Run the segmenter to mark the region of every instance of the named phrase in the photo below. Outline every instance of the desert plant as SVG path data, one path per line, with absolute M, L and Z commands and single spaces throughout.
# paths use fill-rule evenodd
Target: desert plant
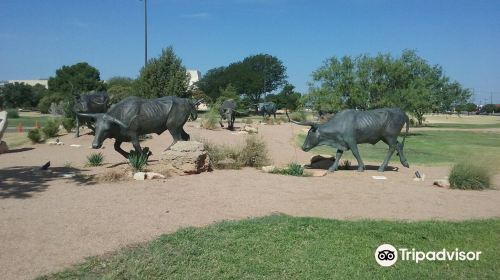
M 148 159 L 150 155 L 149 147 L 145 147 L 142 151 L 143 152 L 138 152 L 134 150 L 131 150 L 128 157 L 129 163 L 129 165 L 133 168 L 134 172 L 137 172 L 142 171 L 147 164 Z
M 17 109 L 8 109 L 6 110 L 7 114 L 7 118 L 13 118 L 11 119 L 19 118 L 19 113 Z
M 71 118 L 63 118 L 62 123 L 63 127 L 69 134 L 71 131 L 75 126 L 75 119 Z
M 237 161 L 240 166 L 257 167 L 261 167 L 268 164 L 270 161 L 267 155 L 268 151 L 265 142 L 260 139 L 256 136 L 248 136 L 246 140 L 245 146 L 238 152 L 237 157 Z
M 468 163 L 459 163 L 454 165 L 450 173 L 449 177 L 450 187 L 457 189 L 466 189 L 479 190 L 491 187 L 490 186 L 490 175 L 488 170 L 484 167 Z
M 290 119 L 291 119 L 298 122 L 303 122 L 307 120 L 307 115 L 305 111 L 296 111 L 290 114 Z
M 219 117 L 218 113 L 214 110 L 210 110 L 205 116 L 205 117 L 201 122 L 201 127 L 203 128 L 212 130 L 218 127 Z
M 42 136 L 39 129 L 33 129 L 29 131 L 27 136 L 31 141 L 33 144 L 40 143 L 42 138 Z
M 103 162 L 104 158 L 103 154 L 100 152 L 96 153 L 93 153 L 88 156 L 87 157 L 87 166 L 93 166 L 93 167 L 97 166 L 101 166 Z
M 42 129 L 42 131 L 45 136 L 45 138 L 50 138 L 55 137 L 58 135 L 59 129 L 59 122 L 56 120 L 49 120 Z
M 293 176 L 306 176 L 306 173 L 304 173 L 304 169 L 301 164 L 295 163 L 291 163 L 285 168 L 275 168 L 275 169 L 271 171 L 271 173 L 276 174 L 288 175 Z
M 227 146 L 214 144 L 209 142 L 205 140 L 200 140 L 204 144 L 204 148 L 207 152 L 211 162 L 213 168 L 218 169 L 237 169 L 241 167 L 237 161 L 237 156 L 238 152 L 233 148 Z

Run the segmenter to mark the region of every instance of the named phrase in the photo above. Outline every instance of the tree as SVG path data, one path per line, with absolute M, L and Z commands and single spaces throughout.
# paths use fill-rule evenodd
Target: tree
M 127 77 L 111 77 L 107 82 L 107 86 L 108 90 L 107 91 L 110 98 L 111 103 L 115 104 L 124 99 L 130 96 L 133 96 L 137 94 L 137 84 L 135 80 Z
M 470 113 L 475 112 L 477 109 L 477 105 L 471 102 L 470 102 L 466 104 L 465 103 L 464 110 L 468 112 L 468 115 L 470 115 Z
M 188 93 L 189 76 L 186 71 L 186 69 L 182 64 L 181 59 L 176 56 L 172 47 L 167 48 L 162 50 L 161 55 L 157 58 L 153 58 L 148 61 L 147 65 L 142 68 L 138 80 L 138 88 L 141 95 L 148 98 L 156 98 L 171 95 L 186 97 Z
M 59 69 L 57 69 L 55 77 L 50 77 L 48 81 L 48 87 L 50 92 L 78 94 L 93 91 L 105 90 L 106 86 L 103 81 L 100 80 L 100 74 L 97 69 L 85 62 L 81 62 L 70 66 L 63 66 Z
M 484 111 L 489 114 L 490 114 L 494 113 L 496 109 L 496 105 L 494 104 L 487 104 L 483 106 L 483 111 Z
M 18 82 L 6 84 L 3 88 L 2 91 L 3 106 L 0 107 L 13 108 L 31 108 L 36 107 L 41 97 L 45 92 L 46 90 L 44 86 L 38 84 L 34 86 L 29 85 L 22 83 L 16 83 Z
M 281 91 L 277 94 L 269 94 L 265 97 L 265 101 L 267 102 L 271 101 L 275 103 L 276 103 L 278 109 L 281 109 L 286 108 L 290 110 L 295 110 L 299 107 L 300 103 L 301 94 L 297 92 L 294 91 L 295 87 L 294 86 L 290 84 L 286 84 Z
M 263 95 L 276 90 L 286 83 L 286 69 L 281 61 L 277 58 L 273 56 L 265 54 L 260 54 L 247 57 L 241 61 L 232 63 L 226 67 L 219 67 L 209 70 L 205 76 L 197 83 L 198 87 L 215 101 L 221 94 L 221 89 L 225 89 L 230 84 L 235 87 L 238 93 L 242 98 L 244 102 L 257 103 L 261 101 Z

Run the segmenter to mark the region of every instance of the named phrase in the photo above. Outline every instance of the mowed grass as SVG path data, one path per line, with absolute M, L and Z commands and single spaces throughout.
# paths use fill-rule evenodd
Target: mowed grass
M 440 165 L 460 162 L 461 161 L 487 162 L 490 166 L 496 168 L 500 167 L 500 133 L 488 132 L 458 131 L 419 131 L 407 136 L 404 148 L 404 153 L 410 164 L 429 165 Z M 358 145 L 362 159 L 366 161 L 378 162 L 382 163 L 388 150 L 388 146 L 381 141 L 375 145 L 365 144 Z M 336 150 L 327 146 L 320 146 L 313 149 L 310 153 L 317 154 L 324 154 L 335 155 Z M 351 160 L 353 165 L 358 164 L 350 151 L 344 153 L 341 159 L 347 159 Z M 297 135 L 296 144 L 301 147 L 306 137 L 304 133 Z M 391 162 L 395 164 L 399 164 L 399 158 L 394 152 Z M 402 136 L 400 136 L 398 141 L 402 141 Z
M 151 242 L 125 249 L 109 255 L 89 258 L 86 262 L 62 272 L 42 277 L 38 279 L 430 279 L 498 279 L 500 262 L 500 220 L 491 220 L 456 222 L 339 221 L 316 218 L 297 218 L 286 216 L 271 216 L 233 222 L 224 222 L 203 228 L 187 228 L 161 237 Z M 420 251 L 439 251 L 445 248 L 451 252 L 457 248 L 462 251 L 481 251 L 480 261 L 423 261 L 418 263 L 400 260 L 390 267 L 380 267 L 374 259 L 375 248 L 384 243 L 392 244 L 397 248 L 414 248 Z
M 18 126 L 18 124 L 22 124 L 24 128 L 36 127 L 35 126 L 36 122 L 37 122 L 41 125 L 39 126 L 44 126 L 47 122 L 48 120 L 56 118 L 50 115 L 32 115 L 28 116 L 24 115 L 22 115 L 18 118 L 9 118 L 8 121 L 8 127 L 10 128 L 14 127 L 14 128 Z

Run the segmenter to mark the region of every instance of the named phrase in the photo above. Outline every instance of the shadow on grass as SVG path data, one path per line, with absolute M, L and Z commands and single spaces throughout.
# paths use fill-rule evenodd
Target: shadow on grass
M 80 172 L 85 170 L 68 167 L 51 167 L 46 171 L 40 170 L 40 166 L 14 166 L 0 169 L 0 199 L 12 198 L 21 199 L 31 198 L 34 193 L 43 192 L 48 188 L 51 182 L 58 180 L 63 180 L 77 183 L 79 185 L 92 185 L 96 183 L 90 177 L 82 175 Z M 65 173 L 73 175 L 69 177 L 64 177 Z

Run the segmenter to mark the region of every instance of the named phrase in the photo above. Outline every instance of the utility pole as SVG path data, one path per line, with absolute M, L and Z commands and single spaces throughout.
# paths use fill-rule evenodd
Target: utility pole
M 490 104 L 493 104 L 492 97 L 492 92 L 490 92 Z
M 144 21 L 145 33 L 145 50 L 144 65 L 146 68 L 147 62 L 147 0 L 144 0 L 144 17 L 145 23 Z

